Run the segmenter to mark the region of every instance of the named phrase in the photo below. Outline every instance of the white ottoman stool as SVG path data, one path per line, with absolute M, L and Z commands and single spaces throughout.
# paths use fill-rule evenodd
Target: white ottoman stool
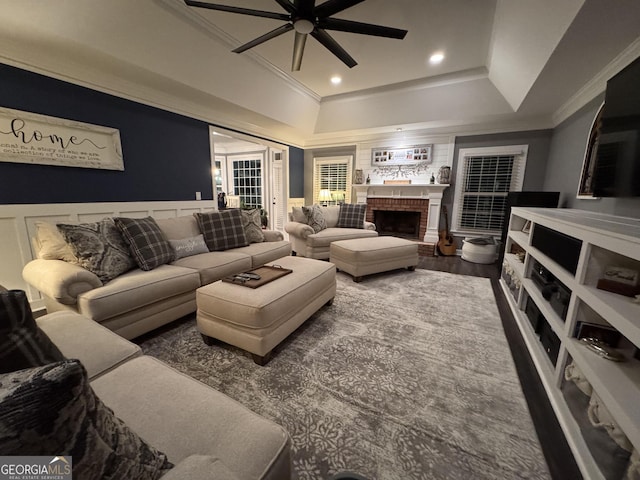
M 196 292 L 197 315 L 196 313 L 197 327 L 205 342 L 210 346 L 217 339 L 250 352 L 256 364 L 263 365 L 269 360 L 272 350 L 322 306 L 326 304 L 331 304 L 336 292 L 336 279 L 335 266 L 329 262 L 299 257 L 287 256 L 268 264 L 290 269 L 293 272 L 254 289 L 236 284 L 219 281 L 199 288 Z
M 396 237 L 386 236 L 363 238 L 331 242 L 330 249 L 330 261 L 339 269 L 351 274 L 355 282 L 360 282 L 363 276 L 402 268 L 414 270 L 418 262 L 418 243 Z

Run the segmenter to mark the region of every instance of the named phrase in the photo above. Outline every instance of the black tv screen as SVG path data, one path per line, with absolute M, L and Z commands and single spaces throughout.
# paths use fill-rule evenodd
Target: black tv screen
M 594 195 L 600 197 L 629 197 L 640 196 L 640 57 L 607 82 L 602 119 L 598 140 L 593 187 Z

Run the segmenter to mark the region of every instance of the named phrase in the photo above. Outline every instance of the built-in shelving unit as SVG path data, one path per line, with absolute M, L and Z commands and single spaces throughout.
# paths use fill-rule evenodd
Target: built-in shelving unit
M 580 398 L 568 393 L 573 384 L 565 378 L 565 369 L 570 364 L 578 370 L 635 449 L 640 449 L 640 344 L 640 304 L 633 298 L 597 288 L 598 282 L 609 267 L 622 267 L 640 272 L 640 220 L 572 209 L 513 207 L 506 242 L 501 285 L 548 396 L 583 475 L 587 479 L 609 479 L 617 477 L 603 461 L 601 450 L 595 450 L 594 434 L 608 435 L 604 426 L 597 427 L 585 421 L 589 397 Z M 615 351 L 625 355 L 625 362 L 616 362 L 602 357 L 588 348 L 579 337 L 584 336 L 584 328 L 595 328 L 596 335 L 601 331 L 613 335 Z

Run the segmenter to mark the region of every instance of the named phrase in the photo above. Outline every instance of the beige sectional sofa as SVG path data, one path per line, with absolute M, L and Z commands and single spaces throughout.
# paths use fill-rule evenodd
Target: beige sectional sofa
M 335 241 L 361 238 L 374 237 L 378 235 L 375 224 L 363 220 L 362 228 L 346 228 L 337 226 L 340 212 L 340 205 L 319 207 L 327 227 L 316 233 L 313 227 L 305 222 L 305 218 L 300 207 L 295 207 L 289 214 L 289 221 L 285 226 L 285 230 L 288 234 L 294 254 L 310 258 L 326 260 L 330 259 L 330 244 Z
M 51 259 L 51 254 L 43 258 L 42 251 L 46 246 L 39 233 L 34 240 L 34 249 L 38 258 L 27 263 L 23 270 L 23 278 L 43 295 L 48 313 L 62 310 L 76 312 L 94 320 L 127 339 L 131 339 L 190 313 L 196 310 L 195 289 L 232 274 L 248 270 L 291 254 L 291 244 L 284 240 L 281 232 L 264 230 L 265 241 L 223 251 L 213 251 L 185 257 L 147 271 L 136 268 L 116 277 L 104 284 L 95 274 L 73 263 L 59 259 Z M 201 233 L 193 214 L 167 219 L 155 219 L 158 225 L 168 240 L 188 239 Z
M 256 414 L 229 397 L 173 369 L 155 358 L 143 355 L 139 347 L 83 316 L 72 312 L 56 312 L 37 319 L 37 324 L 56 345 L 66 358 L 80 360 L 86 370 L 91 386 L 99 398 L 130 428 L 152 446 L 164 453 L 175 466 L 162 476 L 162 480 L 259 480 L 285 480 L 291 478 L 290 436 L 282 427 Z

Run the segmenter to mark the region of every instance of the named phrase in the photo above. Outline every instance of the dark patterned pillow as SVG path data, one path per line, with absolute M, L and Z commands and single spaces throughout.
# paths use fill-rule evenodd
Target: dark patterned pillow
M 57 224 L 58 229 L 69 244 L 74 254 L 78 259 L 79 265 L 95 274 L 105 283 L 135 267 L 135 262 L 129 253 L 129 249 L 116 226 L 112 218 L 105 218 L 99 222 L 74 225 L 62 224 Z
M 152 217 L 138 219 L 119 217 L 115 217 L 114 221 L 121 233 L 123 238 L 129 244 L 129 249 L 139 268 L 145 271 L 151 270 L 159 266 L 170 262 L 175 259 L 175 255 L 174 251 L 156 222 Z
M 210 251 L 221 251 L 239 247 L 247 246 L 249 243 L 246 237 L 243 225 L 242 215 L 240 209 L 225 210 L 207 213 L 194 213 L 198 222 L 199 227 L 204 237 L 206 244 Z
M 257 243 L 264 242 L 264 235 L 262 231 L 262 222 L 260 208 L 248 210 L 241 210 L 245 234 L 249 243 Z
M 61 352 L 43 331 L 39 328 L 34 320 L 28 300 L 24 291 L 20 290 L 12 290 L 8 291 L 0 291 L 0 373 L 4 373 L 47 364 L 60 361 L 66 359 Z
M 84 368 L 78 360 L 68 360 L 47 365 L 0 375 L 0 423 L 3 427 L 0 431 L 0 450 L 5 455 L 56 455 L 73 456 L 73 479 L 97 479 L 101 478 L 155 480 L 173 466 L 164 454 L 148 444 L 114 415 L 113 411 L 104 405 L 91 388 Z
M 341 204 L 340 208 L 337 227 L 346 228 L 356 228 L 363 229 L 366 212 L 366 204 Z
M 307 219 L 307 224 L 312 227 L 315 233 L 317 233 L 327 228 L 326 221 L 320 206 L 315 204 L 310 207 L 305 206 L 301 208 Z

